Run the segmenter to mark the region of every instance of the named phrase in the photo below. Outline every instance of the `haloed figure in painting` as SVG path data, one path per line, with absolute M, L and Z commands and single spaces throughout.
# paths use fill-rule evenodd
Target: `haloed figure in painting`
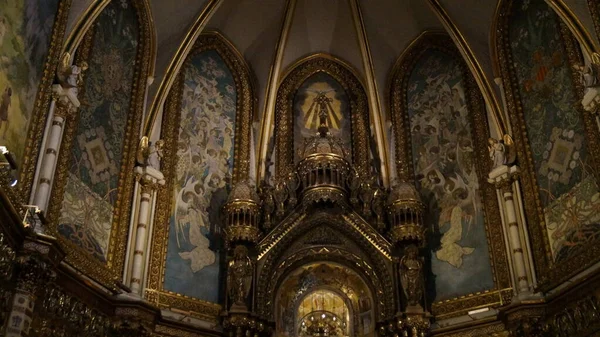
M 2 139 L 6 139 L 6 133 L 9 126 L 9 122 L 8 117 L 10 105 L 11 105 L 12 89 L 11 87 L 7 87 L 4 91 L 0 103 L 0 131 L 4 126 L 4 130 L 2 133 Z

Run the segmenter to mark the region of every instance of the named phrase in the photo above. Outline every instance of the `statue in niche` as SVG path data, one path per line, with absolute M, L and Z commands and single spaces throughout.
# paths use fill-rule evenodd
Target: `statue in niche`
M 275 201 L 273 195 L 273 188 L 264 182 L 261 188 L 261 193 L 263 210 L 264 218 L 263 227 L 267 230 L 271 228 L 272 224 L 272 216 L 275 210 Z
M 418 249 L 416 245 L 412 244 L 405 248 L 404 255 L 400 261 L 400 276 L 401 284 L 409 306 L 419 306 L 423 295 L 423 287 L 424 283 L 422 270 L 423 268 L 423 262 L 419 255 Z
M 359 195 L 361 183 L 361 180 L 359 175 L 358 172 L 353 173 L 355 174 L 349 176 L 348 181 L 348 186 L 350 190 L 350 201 L 353 206 L 359 205 L 358 204 L 359 200 Z
M 285 208 L 284 204 L 287 199 L 289 192 L 287 188 L 287 183 L 284 179 L 279 179 L 275 181 L 273 191 L 273 196 L 275 200 L 276 204 L 276 215 L 278 218 L 283 216 L 285 213 Z
M 233 257 L 229 262 L 228 266 L 227 285 L 227 291 L 232 303 L 232 307 L 236 306 L 241 309 L 246 309 L 246 299 L 249 293 L 252 281 L 253 269 L 253 262 L 248 255 L 248 249 L 242 245 L 235 246 Z

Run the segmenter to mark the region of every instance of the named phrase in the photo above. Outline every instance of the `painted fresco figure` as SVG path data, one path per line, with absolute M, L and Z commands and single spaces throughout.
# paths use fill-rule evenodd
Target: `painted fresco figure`
M 405 253 L 400 262 L 400 276 L 401 284 L 409 306 L 419 306 L 423 295 L 423 288 L 424 282 L 422 273 L 423 265 L 423 260 L 419 257 L 417 245 L 410 245 L 405 248 Z
M 237 306 L 247 310 L 245 301 L 249 293 L 252 281 L 253 267 L 253 263 L 251 259 L 248 255 L 248 251 L 246 247 L 241 245 L 235 246 L 233 259 L 229 262 L 227 280 L 227 290 L 230 298 L 233 303 L 232 307 Z
M 11 105 L 12 89 L 11 87 L 7 87 L 4 91 L 1 98 L 0 103 L 0 129 L 4 124 L 4 130 L 2 136 L 5 140 L 6 135 L 9 125 L 8 115 L 10 106 Z

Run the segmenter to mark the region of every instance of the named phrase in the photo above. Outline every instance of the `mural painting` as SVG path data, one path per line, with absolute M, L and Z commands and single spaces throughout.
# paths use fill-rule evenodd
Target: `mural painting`
M 349 101 L 346 93 L 342 86 L 333 78 L 325 72 L 317 72 L 304 81 L 296 93 L 293 104 L 294 114 L 294 149 L 303 149 L 304 139 L 315 135 L 319 126 L 319 110 L 315 100 L 322 94 L 328 99 L 327 124 L 332 135 L 341 139 L 348 149 L 351 149 L 351 119 L 349 113 Z M 296 162 L 302 159 L 296 154 Z
M 483 207 L 479 190 L 479 181 L 476 173 L 474 147 L 469 114 L 465 100 L 461 66 L 456 59 L 439 51 L 431 50 L 422 56 L 411 73 L 408 84 L 407 98 L 411 132 L 413 160 L 415 175 L 425 203 L 428 208 L 426 223 L 433 225 L 429 241 L 432 252 L 431 262 L 434 281 L 436 294 L 429 297 L 436 301 L 448 299 L 493 288 L 494 284 L 485 229 Z
M 514 4 L 511 18 L 510 35 L 512 53 L 524 110 L 524 115 L 538 186 L 539 196 L 543 207 L 550 244 L 555 261 L 559 261 L 567 258 L 589 243 L 597 240 L 600 236 L 600 195 L 597 183 L 593 175 L 594 168 L 591 161 L 584 135 L 584 127 L 581 113 L 576 107 L 581 105 L 574 91 L 572 72 L 562 38 L 559 21 L 553 10 L 542 0 L 534 0 Z
M 16 1 L 0 0 L 0 65 L 0 145 L 5 146 L 13 153 L 18 164 L 22 161 L 26 138 L 22 136 L 28 129 L 39 83 L 43 74 L 43 68 L 46 60 L 59 0 L 26 0 Z
M 127 1 L 113 1 L 104 9 L 93 29 L 93 41 L 88 61 L 89 67 L 85 75 L 83 89 L 80 93 L 82 104 L 79 113 L 73 144 L 69 170 L 59 222 L 58 230 L 60 234 L 82 248 L 101 261 L 105 261 L 110 237 L 114 209 L 117 201 L 117 191 L 123 158 L 123 149 L 126 138 L 125 132 L 130 111 L 139 33 L 136 9 Z
M 233 166 L 234 150 L 234 137 L 237 95 L 233 75 L 220 55 L 215 50 L 208 50 L 195 55 L 189 59 L 184 72 L 184 83 L 178 139 L 177 160 L 172 210 L 170 221 L 164 289 L 202 300 L 217 303 L 219 299 L 219 279 L 224 250 L 221 246 L 222 236 L 220 210 L 226 200 Z

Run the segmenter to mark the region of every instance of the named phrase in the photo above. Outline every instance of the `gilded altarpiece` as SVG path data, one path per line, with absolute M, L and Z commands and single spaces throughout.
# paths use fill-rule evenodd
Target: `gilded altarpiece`
M 333 57 L 325 54 L 316 54 L 301 60 L 291 68 L 281 83 L 278 91 L 276 103 L 275 134 L 275 171 L 277 177 L 287 177 L 293 170 L 297 158 L 296 149 L 301 148 L 303 137 L 309 135 L 311 128 L 315 133 L 318 126 L 315 111 L 311 110 L 311 104 L 318 94 L 322 93 L 330 100 L 327 120 L 332 133 L 348 145 L 353 165 L 360 174 L 365 175 L 371 172 L 369 126 L 367 98 L 362 84 L 352 69 Z
M 538 280 L 542 289 L 548 289 L 561 282 L 578 270 L 582 270 L 597 260 L 600 234 L 600 191 L 598 187 L 598 174 L 600 147 L 600 138 L 593 117 L 582 110 L 583 88 L 572 65 L 583 62 L 576 40 L 554 12 L 543 0 L 525 2 L 504 1 L 502 5 L 498 31 L 502 32 L 496 42 L 506 95 L 510 120 L 515 134 L 515 141 L 521 167 L 526 216 L 530 233 Z
M 220 214 L 232 184 L 248 178 L 250 141 L 250 128 L 254 106 L 250 72 L 243 58 L 228 41 L 218 33 L 205 33 L 199 37 L 176 79 L 165 107 L 161 136 L 166 142 L 163 170 L 168 183 L 158 191 L 157 215 L 153 239 L 147 295 L 148 300 L 162 307 L 172 307 L 189 311 L 205 319 L 216 320 L 223 302 L 223 269 L 225 254 L 223 243 L 223 224 Z
M 122 274 L 134 181 L 133 170 L 141 123 L 145 85 L 150 63 L 149 32 L 149 18 L 143 1 L 120 1 L 109 3 L 85 36 L 76 56 L 76 64 L 86 62 L 89 66 L 79 93 L 82 104 L 76 115 L 67 117 L 48 214 L 50 232 L 57 236 L 67 251 L 67 260 L 79 269 L 108 286 L 113 287 Z
M 50 86 L 54 79 L 54 70 L 59 62 L 60 46 L 64 36 L 71 0 L 50 0 L 46 1 L 22 0 L 21 1 L 2 2 L 0 19 L 0 144 L 7 147 L 16 160 L 20 173 L 18 186 L 23 200 L 27 200 L 31 188 L 49 106 Z
M 427 276 L 427 299 L 432 302 L 432 311 L 439 317 L 461 313 L 473 307 L 505 304 L 512 294 L 501 221 L 495 190 L 486 180 L 490 167 L 486 140 L 489 134 L 483 99 L 473 78 L 450 38 L 440 33 L 428 33 L 421 36 L 398 61 L 394 70 L 390 92 L 393 128 L 395 138 L 398 179 L 406 181 L 415 181 L 427 208 L 428 244 L 431 263 L 430 272 Z

